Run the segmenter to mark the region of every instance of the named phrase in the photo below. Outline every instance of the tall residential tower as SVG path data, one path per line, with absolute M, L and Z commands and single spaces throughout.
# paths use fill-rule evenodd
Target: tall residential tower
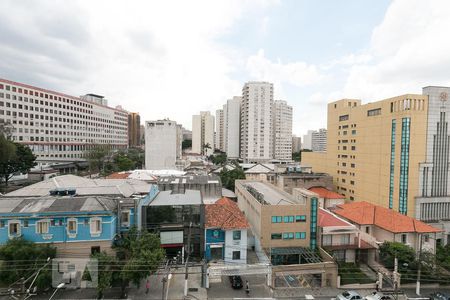
M 193 115 L 192 122 L 192 150 L 194 153 L 203 154 L 209 156 L 214 152 L 214 143 L 215 145 L 214 136 L 214 116 L 211 115 L 209 111 L 203 111 L 198 115 Z
M 274 100 L 273 119 L 273 123 L 274 135 L 273 139 L 274 157 L 275 160 L 282 160 L 287 161 L 292 160 L 292 106 L 287 105 L 287 102 L 282 100 Z

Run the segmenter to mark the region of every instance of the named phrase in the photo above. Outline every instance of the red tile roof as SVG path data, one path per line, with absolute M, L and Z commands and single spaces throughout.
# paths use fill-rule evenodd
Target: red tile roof
M 354 223 L 361 225 L 374 225 L 391 232 L 396 233 L 414 232 L 421 233 L 432 233 L 443 231 L 439 229 L 422 222 L 411 217 L 406 216 L 395 211 L 363 201 L 361 202 L 356 202 L 338 205 L 334 213 L 347 219 Z
M 240 210 L 237 203 L 225 197 L 223 197 L 213 204 L 209 204 L 205 205 L 205 228 L 220 228 L 225 230 L 238 229 L 244 229 L 250 227 L 244 215 Z
M 117 172 L 113 173 L 107 176 L 106 179 L 127 179 L 128 177 L 131 173 L 132 172 Z
M 345 199 L 345 197 L 344 196 L 337 193 L 329 190 L 323 187 L 313 187 L 309 189 L 309 190 L 319 195 L 319 197 L 327 199 Z
M 338 217 L 332 213 L 324 209 L 320 208 L 319 207 L 318 216 L 318 223 L 319 227 L 343 226 L 350 226 L 349 224 Z M 353 226 L 355 225 L 350 225 Z

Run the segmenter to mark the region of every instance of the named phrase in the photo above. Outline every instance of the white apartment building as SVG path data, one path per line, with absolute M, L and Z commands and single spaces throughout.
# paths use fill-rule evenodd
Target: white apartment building
M 303 136 L 302 143 L 302 149 L 306 149 L 311 150 L 312 148 L 312 136 L 313 130 L 308 130 L 306 135 Z
M 327 148 L 327 130 L 323 128 L 312 132 L 311 141 L 311 150 L 314 152 L 325 152 Z
M 216 109 L 216 114 L 215 118 L 216 122 L 215 144 L 215 148 L 220 150 L 221 151 L 225 151 L 224 144 L 224 110 L 222 109 L 218 109 L 217 111 Z
M 301 149 L 302 141 L 301 137 L 298 137 L 294 135 L 292 137 L 292 152 L 295 153 L 299 152 Z
M 160 120 L 156 121 L 145 121 L 145 168 L 148 170 L 153 170 L 176 169 L 177 160 L 181 158 L 181 149 L 182 131 L 181 126 L 174 121 L 168 120 Z
M 94 145 L 106 145 L 111 149 L 123 149 L 128 147 L 128 112 L 122 109 L 107 107 L 107 100 L 101 96 L 90 94 L 80 97 L 76 97 L 53 91 L 0 78 L 0 123 L 12 128 L 12 140 L 29 146 L 36 156 L 39 163 L 84 161 L 84 152 Z
M 203 111 L 198 115 L 193 115 L 192 124 L 192 150 L 194 153 L 203 154 L 209 156 L 214 152 L 214 116 L 211 115 L 209 111 Z M 210 148 L 205 150 L 204 146 L 208 144 Z
M 239 158 L 240 144 L 240 109 L 242 97 L 236 96 L 226 102 L 228 103 L 223 106 L 224 118 L 224 148 L 228 158 L 234 159 Z
M 273 124 L 272 120 L 273 114 L 273 84 L 268 82 L 247 82 L 244 86 L 242 92 L 241 117 L 240 148 L 240 154 L 244 162 L 265 162 L 273 159 Z
M 274 101 L 273 118 L 274 137 L 273 139 L 274 155 L 274 159 L 277 160 L 292 161 L 292 106 L 289 106 L 286 101 L 280 100 Z

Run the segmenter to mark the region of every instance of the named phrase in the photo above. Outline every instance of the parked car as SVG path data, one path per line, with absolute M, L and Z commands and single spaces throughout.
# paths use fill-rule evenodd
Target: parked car
M 393 300 L 392 296 L 388 295 L 385 295 L 379 292 L 373 292 L 373 293 L 363 298 L 366 300 Z
M 450 300 L 450 294 L 443 293 L 439 292 L 435 292 L 430 295 L 430 300 Z
M 360 300 L 363 298 L 355 291 L 346 291 L 336 296 L 336 299 L 339 300 Z
M 236 275 L 232 276 L 229 276 L 230 282 L 233 289 L 241 289 L 243 286 L 243 282 L 241 277 Z

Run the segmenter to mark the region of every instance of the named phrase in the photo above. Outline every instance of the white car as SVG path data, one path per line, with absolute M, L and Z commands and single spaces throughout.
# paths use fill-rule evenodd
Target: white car
M 373 293 L 363 298 L 366 300 L 393 300 L 393 298 L 391 296 L 387 295 L 383 295 L 382 293 L 378 292 L 373 292 Z
M 339 300 L 362 300 L 362 297 L 355 291 L 346 291 L 336 296 L 336 299 Z

